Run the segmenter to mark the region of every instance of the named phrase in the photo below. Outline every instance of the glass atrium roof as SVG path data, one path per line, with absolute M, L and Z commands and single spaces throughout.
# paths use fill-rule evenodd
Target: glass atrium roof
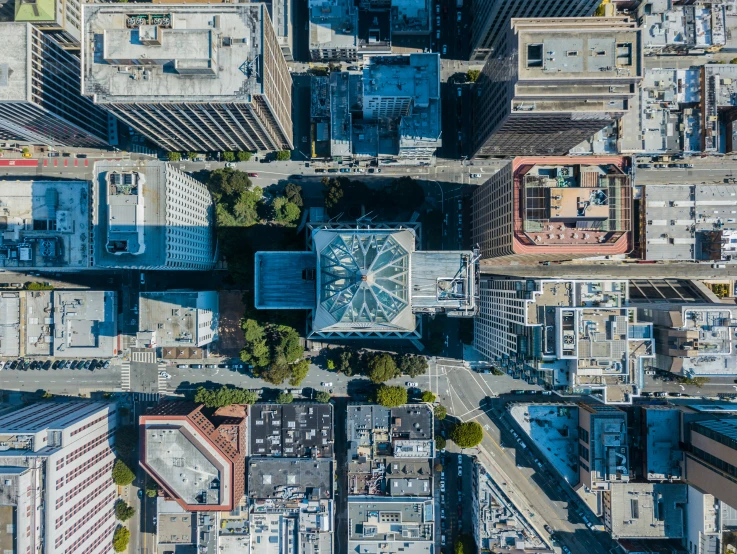
M 319 253 L 320 286 L 319 297 L 320 305 L 338 322 L 365 323 L 391 323 L 409 304 L 409 253 L 390 233 L 382 232 L 357 233 L 353 232 L 338 233 Z

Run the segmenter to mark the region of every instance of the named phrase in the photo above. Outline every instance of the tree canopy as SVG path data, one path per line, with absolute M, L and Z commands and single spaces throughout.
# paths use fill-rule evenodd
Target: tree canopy
M 423 391 L 421 397 L 422 402 L 431 403 L 435 401 L 436 395 L 430 391 Z
M 245 389 L 224 385 L 217 389 L 207 389 L 204 387 L 199 387 L 195 394 L 194 399 L 195 402 L 204 404 L 208 408 L 217 408 L 237 404 L 246 404 L 251 405 L 258 401 L 258 397 L 257 393 Z
M 445 407 L 441 405 L 436 405 L 433 411 L 436 419 L 441 420 L 445 419 L 447 415 L 447 411 Z
M 273 348 L 274 352 L 273 359 L 283 356 L 286 363 L 292 363 L 303 357 L 304 349 L 301 343 L 299 335 L 296 330 L 291 327 L 283 325 L 274 326 L 274 335 Z
M 291 159 L 291 151 L 287 150 L 281 150 L 276 153 L 276 159 L 279 161 L 285 161 Z
M 427 371 L 428 367 L 427 359 L 423 356 L 409 354 L 405 354 L 398 357 L 397 363 L 400 373 L 411 377 L 415 377 L 420 375 L 424 375 Z
M 182 155 L 181 157 L 181 153 L 177 152 L 167 152 L 167 157 L 169 161 L 176 162 L 181 161 Z
M 407 389 L 400 386 L 391 386 L 381 385 L 376 392 L 376 402 L 382 406 L 389 407 L 396 407 L 407 403 L 408 399 Z
M 126 551 L 129 542 L 130 536 L 130 531 L 126 527 L 120 526 L 115 530 L 113 537 L 113 547 L 115 552 L 120 553 Z
M 387 353 L 377 353 L 369 357 L 366 365 L 367 375 L 372 382 L 376 384 L 383 383 L 393 378 L 397 375 L 397 367 L 393 357 Z
M 115 484 L 121 486 L 129 486 L 135 479 L 135 474 L 122 459 L 117 459 L 112 470 L 112 478 Z
M 472 82 L 476 82 L 481 73 L 481 71 L 477 69 L 469 69 L 466 74 L 468 81 Z
M 289 404 L 293 402 L 294 398 L 292 394 L 288 392 L 283 391 L 282 390 L 277 397 L 276 402 L 279 404 Z
M 278 197 L 273 201 L 274 216 L 277 221 L 285 223 L 292 223 L 298 220 L 301 215 L 301 210 L 296 204 L 291 202 L 285 197 Z
M 251 152 L 247 151 L 240 151 L 237 153 L 237 157 L 238 161 L 248 161 L 250 160 L 252 156 Z
M 330 394 L 326 391 L 318 391 L 315 395 L 315 400 L 318 402 L 324 403 L 328 403 L 329 402 L 331 398 Z
M 460 448 L 469 448 L 474 447 L 481 443 L 483 436 L 483 430 L 480 424 L 474 421 L 469 421 L 467 422 L 459 422 L 450 430 L 450 439 L 454 441 Z
M 135 514 L 135 509 L 127 504 L 124 500 L 119 500 L 115 505 L 115 515 L 117 519 L 123 522 L 127 521 L 132 518 Z
M 303 359 L 297 362 L 290 367 L 291 374 L 289 378 L 289 383 L 291 386 L 298 387 L 307 375 L 309 371 L 309 360 Z
M 126 426 L 118 427 L 115 432 L 115 450 L 119 456 L 126 460 L 132 460 L 136 449 L 137 449 L 139 437 L 137 425 L 128 425 Z
M 151 479 L 148 479 L 145 488 L 145 493 L 148 497 L 153 498 L 157 496 L 159 488 L 157 483 Z
M 265 329 L 255 319 L 245 319 L 241 321 L 241 327 L 244 332 L 245 344 L 240 354 L 241 360 L 258 368 L 267 367 L 270 362 L 270 350 L 266 340 L 266 336 Z
M 288 183 L 284 190 L 284 197 L 292 203 L 299 207 L 303 207 L 303 200 L 301 195 L 302 187 L 293 183 Z
M 445 438 L 440 435 L 435 435 L 435 441 L 436 449 L 438 450 L 442 450 L 446 448 L 447 442 Z
M 236 154 L 234 152 L 226 151 L 222 153 L 222 155 L 223 159 L 227 162 L 234 162 L 236 158 Z

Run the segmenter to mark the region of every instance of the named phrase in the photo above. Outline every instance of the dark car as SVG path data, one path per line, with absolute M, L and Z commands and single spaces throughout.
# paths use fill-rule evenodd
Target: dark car
M 87 360 L 84 364 L 83 368 L 88 369 L 92 363 L 92 361 L 91 360 Z
M 258 173 L 250 172 L 246 174 L 248 175 L 246 176 L 254 178 L 258 178 Z
M 52 364 L 51 369 L 56 370 L 59 366 L 61 362 L 59 361 L 61 360 L 57 360 Z
M 52 364 L 51 360 L 47 360 L 43 363 L 42 368 L 45 370 L 51 369 L 50 368 Z
M 87 158 L 87 154 L 76 154 L 76 157 L 79 158 Z
M 313 171 L 315 171 L 315 173 L 324 173 L 325 171 L 325 169 L 321 168 L 317 168 Z
M 98 367 L 99 363 L 98 360 L 94 359 L 90 362 L 89 369 L 91 371 Z
M 202 364 L 191 364 L 189 367 L 193 369 L 201 369 L 203 367 Z
M 110 360 L 106 360 L 103 364 L 102 366 L 105 370 L 106 369 L 110 366 L 111 362 Z
M 143 498 L 143 490 L 141 489 L 139 489 L 137 493 L 138 499 Z
M 10 369 L 16 369 L 17 365 L 18 367 L 18 362 L 17 360 L 13 360 L 10 365 Z
M 76 369 L 77 365 L 81 362 L 77 360 L 73 360 L 70 366 L 70 369 Z
M 644 163 L 642 163 L 637 165 L 638 168 L 651 168 L 652 166 L 652 164 Z
M 368 173 L 375 173 L 376 169 L 375 171 L 375 168 L 369 168 L 368 171 Z
M 339 171 L 342 173 L 350 173 L 351 171 L 350 169 L 346 168 L 341 168 Z
M 338 169 L 336 168 L 331 168 L 326 171 L 329 173 L 337 173 L 338 171 Z
M 291 179 L 295 180 L 299 180 L 303 179 L 303 175 L 299 174 L 296 174 L 291 177 Z
M 229 368 L 229 365 L 225 364 L 220 364 L 216 367 L 221 368 Z
M 48 152 L 47 155 L 49 157 L 59 157 L 60 155 L 60 153 L 58 152 Z

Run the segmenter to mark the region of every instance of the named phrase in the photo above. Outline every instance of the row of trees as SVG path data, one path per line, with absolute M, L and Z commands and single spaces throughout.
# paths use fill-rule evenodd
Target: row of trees
M 249 161 L 252 157 L 252 153 L 248 151 L 227 152 L 222 152 L 222 159 L 227 162 L 232 162 L 236 161 L 245 162 Z M 169 161 L 176 162 L 181 161 L 185 156 L 188 160 L 192 161 L 205 154 L 191 151 L 186 153 L 176 152 L 172 151 L 167 153 L 167 158 Z
M 382 188 L 369 188 L 364 182 L 343 177 L 336 177 L 332 178 L 324 177 L 322 181 L 325 206 L 330 216 L 336 216 L 341 213 L 351 216 L 359 216 L 362 211 L 382 214 L 383 219 L 390 220 L 400 215 L 407 216 L 420 207 L 425 201 L 425 193 L 419 182 L 409 177 L 402 177 L 395 179 L 388 185 Z
M 254 374 L 272 384 L 280 385 L 287 380 L 291 386 L 299 386 L 309 371 L 309 361 L 302 358 L 304 350 L 299 336 L 296 330 L 286 325 L 263 324 L 254 319 L 247 318 L 242 321 L 241 325 L 244 332 L 245 345 L 241 352 L 241 360 L 250 365 Z
M 428 366 L 426 357 L 410 354 L 394 354 L 383 352 L 360 352 L 348 347 L 330 349 L 327 354 L 327 368 L 351 376 L 355 374 L 363 374 L 376 384 L 384 383 L 389 380 L 402 375 L 413 377 L 426 374 Z

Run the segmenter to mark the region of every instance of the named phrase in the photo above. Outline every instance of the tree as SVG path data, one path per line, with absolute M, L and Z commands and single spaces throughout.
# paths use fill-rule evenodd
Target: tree
M 247 389 L 237 388 L 230 386 L 224 385 L 217 389 L 211 390 L 204 387 L 199 387 L 195 394 L 194 399 L 195 402 L 204 404 L 208 408 L 218 408 L 236 404 L 246 404 L 251 405 L 258 401 L 258 394 Z
M 328 370 L 335 370 L 336 366 L 335 361 L 332 359 L 328 359 L 326 363 L 326 366 Z
M 303 200 L 301 195 L 302 187 L 293 183 L 288 183 L 284 190 L 284 196 L 292 203 L 299 207 L 303 207 Z
M 367 375 L 372 382 L 376 384 L 383 383 L 393 378 L 397 375 L 397 369 L 396 364 L 392 356 L 387 353 L 377 353 L 369 357 L 367 363 Z
M 737 58 L 732 58 L 734 59 L 731 59 L 729 63 L 732 64 L 737 64 Z
M 483 430 L 480 424 L 474 421 L 470 421 L 466 422 L 459 422 L 450 430 L 450 439 L 454 441 L 460 448 L 469 448 L 477 446 L 483 440 Z
M 376 400 L 378 404 L 387 407 L 396 407 L 407 403 L 408 399 L 407 389 L 400 386 L 393 386 L 381 385 L 376 393 Z
M 237 157 L 238 161 L 248 161 L 250 160 L 252 156 L 251 152 L 247 151 L 240 151 L 237 153 Z
M 271 363 L 261 374 L 261 378 L 274 385 L 280 385 L 287 379 L 291 377 L 291 370 L 289 365 L 284 362 L 283 357 Z
M 276 221 L 287 223 L 292 223 L 298 220 L 301 215 L 301 210 L 297 205 L 291 202 L 285 197 L 279 197 L 274 200 L 273 207 Z
M 129 461 L 134 460 L 134 455 L 137 448 L 139 439 L 138 428 L 136 425 L 127 425 L 116 429 L 115 436 L 115 449 L 117 454 L 122 458 Z
M 221 204 L 231 213 L 235 211 L 236 204 L 242 200 L 242 195 L 251 188 L 252 184 L 247 173 L 231 168 L 223 168 L 213 171 L 210 175 L 207 185 L 217 204 Z
M 44 391 L 43 396 L 42 394 L 42 399 L 47 400 L 53 398 L 53 394 L 48 391 Z
M 181 153 L 177 152 L 168 152 L 167 155 L 168 160 L 172 162 L 177 162 L 181 161 L 182 156 Z
M 38 282 L 30 282 L 25 285 L 26 290 L 39 291 L 45 291 L 52 290 L 55 288 L 51 285 Z
M 123 460 L 119 458 L 116 460 L 112 470 L 112 478 L 115 484 L 121 486 L 129 486 L 135 479 L 135 475 L 133 472 Z
M 292 394 L 288 392 L 283 391 L 282 390 L 277 397 L 276 402 L 279 404 L 289 404 L 293 402 L 294 398 Z
M 323 193 L 325 201 L 325 207 L 328 209 L 335 207 L 340 202 L 344 196 L 343 181 L 339 179 L 329 179 L 326 177 L 322 179 Z
M 443 471 L 443 465 L 440 463 L 436 463 L 434 467 L 435 472 L 439 473 Z
M 324 403 L 328 403 L 330 401 L 331 397 L 329 393 L 325 391 L 318 391 L 315 396 L 315 400 L 318 402 Z
M 270 362 L 270 351 L 266 339 L 265 329 L 256 320 L 250 319 L 245 319 L 241 321 L 241 327 L 244 332 L 245 344 L 239 355 L 242 361 L 258 368 L 262 368 L 268 366 Z
M 197 158 L 199 157 L 199 153 L 190 151 L 190 152 L 187 153 L 187 156 L 189 160 L 193 161 Z
M 274 328 L 274 342 L 272 359 L 276 359 L 280 356 L 284 357 L 286 363 L 293 363 L 302 357 L 304 350 L 299 335 L 295 329 L 291 327 L 283 325 L 279 325 Z
M 30 149 L 27 147 L 23 147 L 22 150 L 22 154 L 25 158 L 26 157 L 30 156 Z
M 430 391 L 423 391 L 421 397 L 422 402 L 429 403 L 431 403 L 435 401 L 436 395 L 434 394 Z
M 130 531 L 126 527 L 120 526 L 116 528 L 113 537 L 113 547 L 115 552 L 119 553 L 123 552 L 127 550 L 130 537 Z
M 447 444 L 447 442 L 445 438 L 440 435 L 435 435 L 435 441 L 436 449 L 439 450 L 444 450 Z
M 149 498 L 153 498 L 157 496 L 159 488 L 157 483 L 153 480 L 149 479 L 146 484 L 145 489 L 145 493 Z
M 427 372 L 428 366 L 427 360 L 424 356 L 420 356 L 409 354 L 406 354 L 399 356 L 397 363 L 400 373 L 412 377 L 423 375 Z
M 469 69 L 466 74 L 467 80 L 471 82 L 476 82 L 478 78 L 480 75 L 481 71 L 477 69 Z
M 688 385 L 692 385 L 701 388 L 711 380 L 707 377 L 695 377 L 691 378 L 685 377 L 680 377 L 677 381 L 681 384 Z
M 236 158 L 236 156 L 234 152 L 225 151 L 222 154 L 224 161 L 229 162 L 234 162 Z
M 119 500 L 115 505 L 115 515 L 117 519 L 123 522 L 127 521 L 132 518 L 135 514 L 135 509 L 127 504 L 124 500 Z
M 441 405 L 436 405 L 433 410 L 435 418 L 439 420 L 441 420 L 445 419 L 447 415 L 447 411 L 445 407 Z
M 281 150 L 276 153 L 276 160 L 279 161 L 286 161 L 291 159 L 291 151 L 289 150 Z
M 302 359 L 291 366 L 291 375 L 289 379 L 290 386 L 298 387 L 307 375 L 309 370 L 309 361 L 305 359 Z

